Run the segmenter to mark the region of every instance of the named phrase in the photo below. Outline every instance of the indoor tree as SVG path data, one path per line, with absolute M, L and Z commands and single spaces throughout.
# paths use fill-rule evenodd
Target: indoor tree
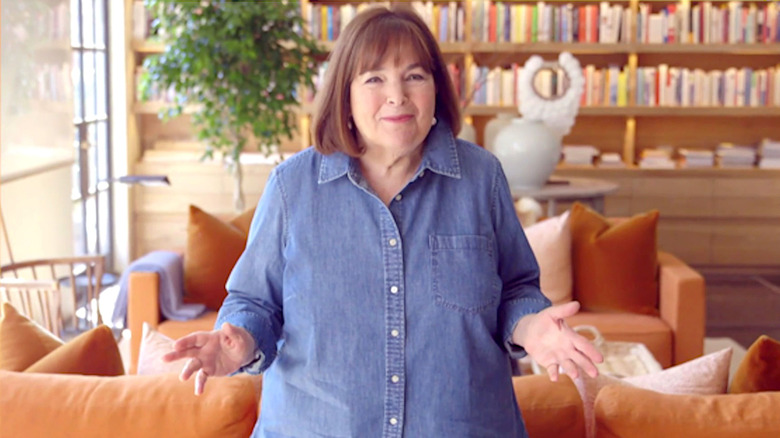
M 193 122 L 198 138 L 206 144 L 203 158 L 213 159 L 217 151 L 233 175 L 235 183 L 234 202 L 236 210 L 244 209 L 240 155 L 245 148 L 250 135 L 256 139 L 261 150 L 270 155 L 283 137 L 291 138 L 297 127 L 298 94 L 301 89 L 312 85 L 312 79 L 316 73 L 315 56 L 321 54 L 314 39 L 301 30 L 304 26 L 299 2 L 294 0 L 268 1 L 242 1 L 220 0 L 198 1 L 144 0 L 153 20 L 150 30 L 165 42 L 164 53 L 146 58 L 144 62 L 145 73 L 140 84 L 142 95 L 146 98 L 151 87 L 173 90 L 176 97 L 170 108 L 160 115 L 164 117 L 178 116 L 188 105 L 192 110 Z

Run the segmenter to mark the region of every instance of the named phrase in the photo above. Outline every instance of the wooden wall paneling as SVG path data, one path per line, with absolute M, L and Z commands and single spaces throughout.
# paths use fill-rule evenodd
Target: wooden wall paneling
M 712 263 L 712 232 L 708 222 L 692 219 L 676 219 L 661 215 L 658 226 L 658 244 L 659 248 L 675 255 L 690 264 L 706 265 Z
M 713 199 L 709 197 L 633 197 L 631 204 L 632 214 L 639 214 L 650 210 L 657 209 L 660 214 L 661 220 L 670 217 L 692 218 L 699 217 L 706 217 L 712 215 L 713 207 Z
M 712 216 L 720 218 L 778 218 L 777 226 L 780 228 L 780 195 L 777 196 L 772 198 L 764 197 L 732 197 L 726 198 L 720 197 L 714 198 L 713 203 Z
M 713 254 L 712 263 L 716 265 L 746 265 L 750 266 L 771 265 L 777 266 L 780 261 L 780 227 L 776 218 L 769 220 L 747 220 L 743 221 L 727 220 L 719 223 L 713 233 Z

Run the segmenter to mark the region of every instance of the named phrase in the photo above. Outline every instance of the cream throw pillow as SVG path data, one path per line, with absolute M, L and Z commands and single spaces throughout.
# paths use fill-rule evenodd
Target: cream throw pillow
M 569 225 L 569 212 L 567 211 L 562 214 L 534 224 L 525 229 L 526 236 L 537 260 L 540 270 L 540 283 L 541 289 L 545 296 L 551 300 L 554 305 L 568 302 L 572 300 L 572 274 L 571 251 L 571 235 Z
M 594 379 L 581 374 L 574 382 L 582 398 L 586 429 L 586 437 L 591 438 L 595 437 L 595 422 L 594 407 L 596 396 L 603 387 L 614 384 L 636 387 L 668 394 L 702 395 L 719 394 L 725 394 L 728 386 L 728 378 L 732 349 L 729 347 L 655 373 L 623 378 L 617 378 L 605 375 L 600 375 Z
M 184 366 L 187 360 L 186 358 L 171 362 L 165 362 L 161 359 L 163 355 L 173 350 L 174 340 L 160 333 L 151 327 L 147 323 L 143 323 L 143 330 L 142 339 L 140 347 L 137 371 L 137 375 L 152 375 L 172 373 L 180 373 Z

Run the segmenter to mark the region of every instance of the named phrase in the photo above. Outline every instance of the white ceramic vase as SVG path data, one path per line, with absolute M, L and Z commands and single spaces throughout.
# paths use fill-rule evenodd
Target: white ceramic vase
M 516 189 L 537 189 L 543 187 L 559 161 L 562 147 L 562 136 L 552 131 L 541 121 L 528 120 L 521 118 L 514 118 L 511 122 L 500 130 L 495 139 L 493 152 L 501 163 L 511 188 Z
M 472 125 L 464 121 L 463 120 L 460 133 L 457 136 L 457 138 L 471 142 L 476 144 L 477 139 L 476 138 L 476 131 L 473 125 Z
M 484 147 L 493 153 L 495 149 L 495 140 L 498 133 L 504 127 L 510 124 L 513 119 L 517 117 L 517 115 L 512 113 L 498 113 L 495 118 L 489 120 L 485 126 L 484 135 Z

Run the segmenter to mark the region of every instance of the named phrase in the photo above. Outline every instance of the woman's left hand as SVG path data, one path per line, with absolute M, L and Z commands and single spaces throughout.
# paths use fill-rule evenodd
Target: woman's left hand
M 523 347 L 526 351 L 538 364 L 546 369 L 551 381 L 557 381 L 559 366 L 572 378 L 577 378 L 580 369 L 592 377 L 599 375 L 595 364 L 603 361 L 602 355 L 590 341 L 573 330 L 565 323 L 564 319 L 577 313 L 580 307 L 579 303 L 575 301 L 560 305 L 552 306 L 538 313 L 529 315 L 520 319 L 516 326 L 512 336 L 512 343 Z

